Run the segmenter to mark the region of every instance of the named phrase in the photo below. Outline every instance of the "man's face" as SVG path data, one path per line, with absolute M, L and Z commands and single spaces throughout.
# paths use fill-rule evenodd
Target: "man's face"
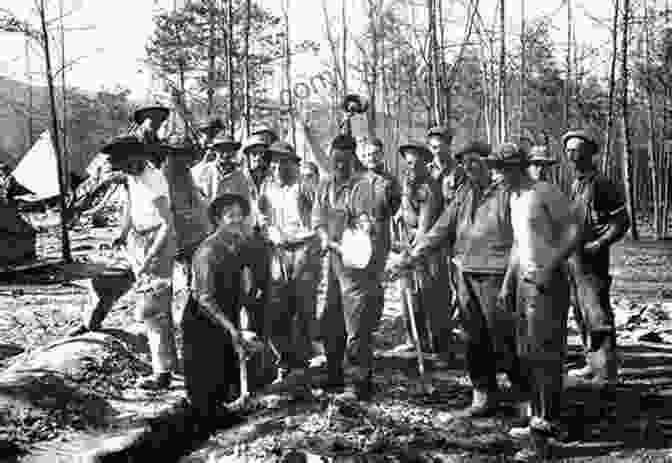
M 441 164 L 450 160 L 450 156 L 449 149 L 449 145 L 445 138 L 438 136 L 433 136 L 428 139 L 427 143 L 430 151 L 434 158 L 434 163 Z
M 533 180 L 538 181 L 546 181 L 550 177 L 549 173 L 550 169 L 550 166 L 545 164 L 539 164 L 535 163 L 528 166 L 528 173 Z
M 266 167 L 265 161 L 264 160 L 264 156 L 266 152 L 266 148 L 260 146 L 256 146 L 248 150 L 249 162 L 249 166 L 251 170 L 262 169 Z
M 229 164 L 232 163 L 235 155 L 235 151 L 228 149 L 220 149 L 222 148 L 215 150 L 217 162 Z
M 317 183 L 317 172 L 314 171 L 311 167 L 306 165 L 302 165 L 300 170 L 300 174 L 302 179 L 304 182 L 313 183 Z
M 337 149 L 332 149 L 332 165 L 336 178 L 342 180 L 349 178 L 351 174 L 353 165 L 354 155 L 352 151 Z
M 368 149 L 363 151 L 361 155 L 360 160 L 366 169 L 373 170 L 378 168 L 381 166 L 383 159 L 383 152 L 381 148 L 377 146 L 372 145 Z
M 565 148 L 565 152 L 569 161 L 573 164 L 574 168 L 579 172 L 584 172 L 592 169 L 592 160 L 590 155 L 588 152 L 588 146 L 582 138 L 570 138 L 566 143 Z
M 425 163 L 425 159 L 417 152 L 413 150 L 410 150 L 405 153 L 405 160 L 407 168 L 407 172 L 415 178 L 423 176 L 427 171 L 427 167 Z
M 219 225 L 222 226 L 228 226 L 226 227 L 235 226 L 242 227 L 245 220 L 245 216 L 242 207 L 238 204 L 234 204 L 223 208 L 222 212 L 221 210 Z
M 461 163 L 464 168 L 465 174 L 469 180 L 473 182 L 480 183 L 483 179 L 487 178 L 488 173 L 487 168 L 483 160 L 476 154 L 467 153 L 463 158 Z
M 507 185 L 515 187 L 520 185 L 522 179 L 524 174 L 523 168 L 519 166 L 514 165 L 512 166 L 505 166 L 500 169 L 498 169 L 501 173 L 501 178 Z
M 287 183 L 291 177 L 292 172 L 294 167 L 291 161 L 287 159 L 276 159 L 271 162 L 270 167 L 274 177 L 276 180 L 283 184 Z

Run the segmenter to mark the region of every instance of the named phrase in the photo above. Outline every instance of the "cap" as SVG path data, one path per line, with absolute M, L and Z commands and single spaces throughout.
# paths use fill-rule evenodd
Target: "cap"
M 249 216 L 250 212 L 250 203 L 248 199 L 241 195 L 236 193 L 226 193 L 214 199 L 210 204 L 208 208 L 208 216 L 213 224 L 218 224 L 222 210 L 226 207 L 236 204 L 239 204 L 243 211 L 245 217 Z
M 563 135 L 562 140 L 562 144 L 565 148 L 567 141 L 573 138 L 578 138 L 584 140 L 584 142 L 591 146 L 591 150 L 590 155 L 596 155 L 599 151 L 599 145 L 594 136 L 590 134 L 587 130 L 577 129 L 579 130 L 570 130 Z
M 108 156 L 108 162 L 111 164 L 118 164 L 126 161 L 138 159 L 150 159 L 154 153 L 149 151 L 144 143 L 134 136 L 122 136 L 114 139 L 104 146 L 100 151 Z
M 553 157 L 549 150 L 547 146 L 541 145 L 536 145 L 531 148 L 528 159 L 530 164 L 541 164 L 550 165 L 555 164 L 559 161 Z
M 271 160 L 287 159 L 294 162 L 299 163 L 300 161 L 300 157 L 296 155 L 294 148 L 290 143 L 280 140 L 275 142 L 269 146 L 268 150 Z
M 398 151 L 403 158 L 407 153 L 412 151 L 418 153 L 422 157 L 425 162 L 431 162 L 433 158 L 432 154 L 426 146 L 422 143 L 415 141 L 411 141 L 399 146 Z
M 134 112 L 132 117 L 133 121 L 137 124 L 142 124 L 145 119 L 149 118 L 156 124 L 161 124 L 167 119 L 170 112 L 168 108 L 161 106 L 149 106 L 145 107 L 141 107 Z
M 518 166 L 523 167 L 528 165 L 528 159 L 524 152 L 514 143 L 507 142 L 502 144 L 492 153 L 486 158 L 486 162 L 494 167 Z
M 222 134 L 218 134 L 207 146 L 211 148 L 220 149 L 226 151 L 236 151 L 240 149 L 241 143 L 234 140 L 230 135 Z
M 492 149 L 491 145 L 483 141 L 476 140 L 465 144 L 466 145 L 462 145 L 454 155 L 455 159 L 459 160 L 463 158 L 466 154 L 475 154 L 484 158 L 487 158 L 492 153 Z

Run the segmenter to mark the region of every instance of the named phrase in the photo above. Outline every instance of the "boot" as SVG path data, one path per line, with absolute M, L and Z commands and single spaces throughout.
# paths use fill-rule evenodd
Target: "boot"
M 591 383 L 596 386 L 603 386 L 616 384 L 618 381 L 618 363 L 616 354 L 613 350 L 603 346 L 597 351 L 593 353 L 592 359 L 592 368 L 594 372 Z
M 568 373 L 568 377 L 580 380 L 588 380 L 592 378 L 594 374 L 593 367 L 594 369 L 594 362 L 593 360 L 594 352 L 587 352 L 585 358 L 586 364 L 583 368 L 570 370 Z
M 495 398 L 495 392 L 493 392 L 482 390 L 474 389 L 473 392 L 472 404 L 466 409 L 464 411 L 462 415 L 464 417 L 483 417 L 488 416 L 497 408 L 497 402 Z
M 142 389 L 149 390 L 158 390 L 167 389 L 171 383 L 172 377 L 170 372 L 164 372 L 162 373 L 155 374 L 140 381 L 138 386 Z

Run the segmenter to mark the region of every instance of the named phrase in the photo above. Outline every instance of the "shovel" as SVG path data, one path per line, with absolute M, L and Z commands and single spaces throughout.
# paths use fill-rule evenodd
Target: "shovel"
M 404 285 L 401 280 L 399 281 L 401 293 L 407 305 L 409 321 L 411 326 L 411 334 L 415 345 L 418 364 L 418 370 L 420 378 L 419 382 L 417 386 L 423 394 L 432 395 L 436 390 L 432 383 L 431 379 L 426 373 L 424 361 L 424 355 L 418 332 L 415 314 L 415 303 L 413 295 L 414 290 Z M 409 280 L 415 284 L 415 279 L 411 273 L 413 271 L 409 269 Z

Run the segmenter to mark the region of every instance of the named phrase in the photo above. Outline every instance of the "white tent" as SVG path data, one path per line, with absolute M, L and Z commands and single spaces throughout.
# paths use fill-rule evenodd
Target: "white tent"
M 39 201 L 59 196 L 60 192 L 58 177 L 57 158 L 49 130 L 43 132 L 39 138 L 19 163 L 12 173 L 15 179 L 25 187 L 35 193 L 18 198 L 26 201 Z

